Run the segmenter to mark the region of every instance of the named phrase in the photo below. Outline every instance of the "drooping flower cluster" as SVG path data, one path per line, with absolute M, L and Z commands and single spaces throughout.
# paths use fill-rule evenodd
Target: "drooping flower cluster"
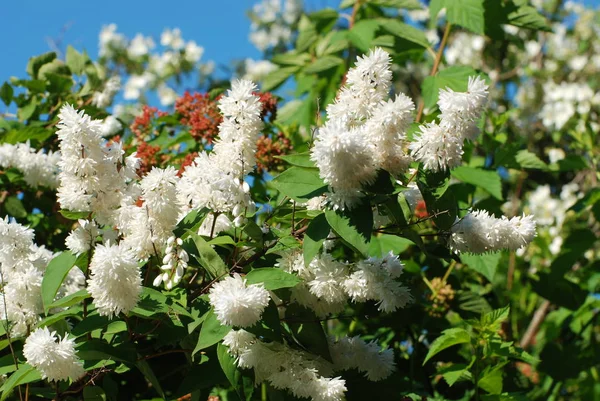
M 98 244 L 95 249 L 90 265 L 91 274 L 89 279 L 87 288 L 100 315 L 111 318 L 121 312 L 126 313 L 135 307 L 138 302 L 142 288 L 141 270 L 131 251 L 122 245 L 102 245 Z
M 115 96 L 121 88 L 121 81 L 119 76 L 113 76 L 106 82 L 102 91 L 94 93 L 92 99 L 92 104 L 99 108 L 104 108 L 109 107 L 112 103 Z
M 216 315 L 221 324 L 239 327 L 250 327 L 256 323 L 260 318 L 270 299 L 268 291 L 261 285 L 255 284 L 247 285 L 246 280 L 242 278 L 239 274 L 234 274 L 233 277 L 228 277 L 214 285 L 209 292 L 209 300 L 214 309 Z
M 59 152 L 45 152 L 41 149 L 37 151 L 31 147 L 29 141 L 25 143 L 19 143 L 14 145 L 6 143 L 0 145 L 0 167 L 7 169 L 14 168 L 18 170 L 23 174 L 23 178 L 28 185 L 34 188 L 40 187 L 45 187 L 53 189 L 58 186 L 58 162 L 61 156 Z
M 159 286 L 162 282 L 167 290 L 171 289 L 180 282 L 188 266 L 189 256 L 187 252 L 181 247 L 183 243 L 182 239 L 172 236 L 167 241 L 167 246 L 165 250 L 165 255 L 162 261 L 163 265 L 160 267 L 161 273 L 157 276 L 153 282 L 153 286 Z
M 379 304 L 379 309 L 385 312 L 392 312 L 400 308 L 404 308 L 413 299 L 408 288 L 404 286 L 397 280 L 403 272 L 403 266 L 396 256 L 390 253 L 383 258 L 370 258 L 353 264 L 345 263 L 335 260 L 329 253 L 323 253 L 315 257 L 308 266 L 304 266 L 303 254 L 293 251 L 283 255 L 279 262 L 279 266 L 289 273 L 296 273 L 303 281 L 291 289 L 291 299 L 299 304 L 312 310 L 319 316 L 323 317 L 330 314 L 341 312 L 346 305 L 349 299 L 355 302 L 365 302 L 371 300 Z
M 532 241 L 536 234 L 536 224 L 532 216 L 514 217 L 510 219 L 504 216 L 501 218 L 496 218 L 492 216 L 486 211 L 479 210 L 467 214 L 462 219 L 458 220 L 452 228 L 452 232 L 449 242 L 450 248 L 460 253 L 470 253 L 479 254 L 506 249 L 515 251 L 525 246 Z
M 250 15 L 252 20 L 251 31 L 249 35 L 249 39 L 259 51 L 264 51 L 270 48 L 285 45 L 292 39 L 292 26 L 297 23 L 303 9 L 302 0 L 285 0 L 282 7 L 282 0 L 264 0 L 254 5 Z
M 245 218 L 244 214 L 247 209 L 253 210 L 254 204 L 250 197 L 248 184 L 242 181 L 244 176 L 252 170 L 256 163 L 255 153 L 258 136 L 263 126 L 261 118 L 262 106 L 258 97 L 253 94 L 256 88 L 252 82 L 244 80 L 233 81 L 231 90 L 220 101 L 220 108 L 223 115 L 223 120 L 219 127 L 219 138 L 215 141 L 213 152 L 209 154 L 205 152 L 199 154 L 192 164 L 185 169 L 177 186 L 178 193 L 181 203 L 189 208 L 197 209 L 207 207 L 216 212 L 232 213 L 237 225 L 243 224 Z
M 309 353 L 293 349 L 283 344 L 275 342 L 271 343 L 266 343 L 260 340 L 250 333 L 244 330 L 232 330 L 226 336 L 223 342 L 229 349 L 229 353 L 235 357 L 237 365 L 242 368 L 254 370 L 256 384 L 266 381 L 276 389 L 287 390 L 297 397 L 302 398 L 309 398 L 315 401 L 343 401 L 346 389 L 345 381 L 340 377 L 333 377 L 333 367 L 323 359 Z
M 406 143 L 406 130 L 412 121 L 413 101 L 401 93 L 394 100 L 388 99 L 392 76 L 390 55 L 377 47 L 364 57 L 359 57 L 355 66 L 347 74 L 345 86 L 341 89 L 335 102 L 327 107 L 328 122 L 318 130 L 314 145 L 311 151 L 311 158 L 319 169 L 321 177 L 330 188 L 328 199 L 334 208 L 350 208 L 357 204 L 362 195 L 361 190 L 364 186 L 374 182 L 378 169 L 384 169 L 393 174 L 401 174 L 406 170 L 411 160 L 404 150 Z
M 438 104 L 441 112 L 439 124 L 434 122 L 420 126 L 421 131 L 415 141 L 410 144 L 411 155 L 417 160 L 421 162 L 426 170 L 443 171 L 458 166 L 462 161 L 464 140 L 475 140 L 479 132 L 477 123 L 486 105 L 488 93 L 488 87 L 480 76 L 469 77 L 467 92 L 456 92 L 450 89 L 440 89 Z
M 83 363 L 77 356 L 75 350 L 75 344 L 74 340 L 65 336 L 61 338 L 57 335 L 55 331 L 50 331 L 46 326 L 35 330 L 28 336 L 23 347 L 23 353 L 28 363 L 39 371 L 43 379 L 50 381 L 58 381 L 70 379 L 74 381 L 80 378 L 85 372 L 83 368 Z
M 382 350 L 378 343 L 374 341 L 368 343 L 356 336 L 354 337 L 345 337 L 336 341 L 333 337 L 328 338 L 330 352 L 334 365 L 336 371 L 355 369 L 365 374 L 366 378 L 371 381 L 380 381 L 390 376 L 395 370 L 394 354 L 393 350 L 389 349 Z
M 95 212 L 95 217 L 98 222 L 104 224 L 114 222 L 114 212 L 118 207 L 126 187 L 126 179 L 134 177 L 137 160 L 134 155 L 125 158 L 120 142 L 112 142 L 111 146 L 104 146 L 101 130 L 102 122 L 98 120 L 93 120 L 82 112 L 77 112 L 71 105 L 65 105 L 60 110 L 57 135 L 60 141 L 61 157 L 58 164 L 60 168 L 59 178 L 60 184 L 57 193 L 57 198 L 63 209 L 80 212 Z

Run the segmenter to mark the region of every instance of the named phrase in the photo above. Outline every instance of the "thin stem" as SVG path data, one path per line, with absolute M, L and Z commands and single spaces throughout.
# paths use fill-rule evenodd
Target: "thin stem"
M 452 260 L 445 274 L 442 279 L 442 281 L 445 285 L 447 279 L 453 270 L 456 264 L 456 260 Z
M 451 30 L 452 25 L 449 23 L 447 23 L 445 29 L 441 43 L 436 55 L 432 69 L 429 76 L 434 76 L 437 72 L 449 35 Z M 421 98 L 415 122 L 420 122 L 423 114 L 424 106 L 424 102 L 423 98 Z
M 213 239 L 216 223 L 217 219 L 219 215 L 219 213 L 213 213 L 213 220 L 211 228 L 210 237 L 211 241 Z
M 138 359 L 138 361 L 146 360 L 165 355 L 175 353 L 190 353 L 194 350 L 188 349 L 176 349 L 172 350 L 167 350 L 162 352 L 156 353 L 158 354 L 147 355 Z

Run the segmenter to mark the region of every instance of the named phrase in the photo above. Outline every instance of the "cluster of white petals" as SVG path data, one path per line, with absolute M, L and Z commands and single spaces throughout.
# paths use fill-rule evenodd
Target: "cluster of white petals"
M 133 155 L 125 158 L 120 142 L 114 142 L 109 146 L 103 141 L 101 129 L 103 123 L 98 120 L 93 120 L 82 111 L 78 113 L 71 105 L 65 105 L 60 110 L 57 135 L 60 141 L 61 156 L 58 164 L 60 168 L 59 178 L 60 182 L 57 193 L 57 198 L 63 209 L 80 212 L 95 212 L 95 219 L 102 224 L 113 223 L 115 210 L 119 207 L 123 194 L 126 189 L 126 180 L 135 177 L 135 169 L 137 165 L 137 158 Z
M 176 169 L 170 166 L 164 169 L 154 167 L 140 182 L 138 187 L 140 199 L 129 198 L 127 203 L 123 204 L 119 210 L 118 225 L 120 231 L 124 236 L 122 244 L 133 251 L 138 259 L 144 259 L 166 246 L 166 242 L 171 235 L 179 219 L 181 208 L 177 194 L 176 186 L 179 180 Z
M 315 257 L 308 266 L 305 266 L 303 256 L 300 252 L 293 251 L 283 254 L 279 261 L 278 266 L 287 272 L 298 276 L 303 281 L 291 289 L 291 300 L 314 311 L 320 317 L 341 312 L 347 304 L 349 299 L 355 302 L 375 301 L 379 306 L 379 310 L 386 312 L 391 312 L 404 307 L 413 300 L 409 289 L 401 284 L 398 280 L 402 273 L 404 266 L 394 254 L 390 253 L 381 258 L 371 258 L 351 264 L 337 261 L 329 253 L 323 253 Z
M 61 339 L 55 332 L 52 332 L 46 327 L 35 329 L 27 338 L 23 347 L 23 353 L 28 363 L 39 371 L 43 379 L 50 381 L 58 381 L 70 379 L 74 381 L 80 378 L 85 372 L 83 368 L 83 363 L 77 356 L 75 350 L 75 344 L 74 340 L 65 336 Z
M 88 283 L 88 291 L 92 297 L 99 314 L 110 318 L 122 312 L 127 313 L 137 305 L 142 288 L 141 270 L 132 252 L 122 245 L 102 245 L 98 244 L 95 249 L 90 265 L 91 274 Z
M 86 220 L 80 219 L 78 222 L 78 227 L 71 231 L 71 232 L 65 241 L 66 246 L 71 252 L 77 256 L 89 250 L 96 243 L 96 237 L 100 234 L 96 223 L 92 220 Z
M 229 347 L 229 353 L 235 357 L 237 365 L 242 368 L 254 370 L 256 384 L 266 381 L 276 389 L 287 390 L 297 397 L 302 398 L 308 398 L 314 401 L 342 401 L 347 390 L 345 381 L 340 377 L 333 377 L 333 368 L 331 364 L 320 358 L 305 352 L 293 349 L 281 343 L 266 343 L 258 339 L 254 335 L 243 330 L 232 330 L 225 337 L 223 343 Z
M 485 211 L 478 210 L 468 214 L 454 224 L 449 242 L 449 247 L 457 252 L 479 254 L 506 249 L 515 251 L 529 244 L 534 238 L 536 234 L 536 224 L 531 215 L 521 217 L 517 216 L 510 219 L 504 216 L 501 218 L 496 218 Z
M 334 209 L 353 208 L 363 195 L 361 191 L 364 186 L 373 183 L 380 168 L 394 174 L 403 174 L 412 160 L 405 151 L 406 143 L 406 131 L 413 120 L 412 114 L 414 107 L 412 100 L 403 94 L 398 94 L 395 99 L 389 99 L 392 75 L 390 55 L 378 47 L 367 55 L 358 58 L 355 66 L 350 69 L 346 77 L 346 84 L 340 91 L 335 101 L 327 107 L 328 122 L 317 131 L 313 148 L 311 150 L 311 158 L 319 169 L 321 177 L 330 189 L 327 199 Z
M 188 266 L 189 258 L 188 253 L 182 248 L 183 240 L 172 235 L 167 241 L 167 246 L 165 250 L 165 255 L 162 260 L 163 264 L 160 268 L 161 272 L 155 279 L 153 282 L 153 286 L 158 286 L 163 282 L 166 289 L 169 290 L 179 283 L 183 277 L 184 273 Z
M 214 285 L 209 292 L 209 300 L 214 309 L 216 315 L 221 324 L 238 327 L 250 327 L 256 323 L 260 318 L 270 299 L 269 292 L 260 284 L 247 285 L 246 280 L 242 278 L 239 274 L 234 274 L 233 277 L 228 277 Z
M 460 165 L 462 161 L 464 140 L 475 140 L 479 132 L 476 124 L 483 112 L 487 102 L 488 94 L 488 86 L 480 76 L 469 77 L 468 88 L 466 92 L 456 92 L 450 89 L 440 89 L 438 105 L 441 112 L 439 124 L 435 122 L 425 124 L 420 127 L 421 131 L 415 141 L 410 144 L 411 155 L 418 161 L 422 162 L 425 169 L 435 171 L 444 171 Z
M 54 189 L 58 186 L 58 162 L 60 158 L 60 152 L 45 152 L 41 149 L 37 150 L 31 147 L 29 141 L 25 143 L 10 144 L 6 143 L 0 145 L 0 167 L 7 169 L 14 168 L 18 170 L 23 174 L 23 178 L 28 185 L 34 188 L 43 187 Z
M 232 214 L 237 227 L 244 223 L 246 211 L 253 212 L 255 206 L 250 197 L 248 184 L 242 178 L 255 167 L 256 142 L 263 127 L 261 116 L 262 106 L 257 96 L 253 94 L 257 87 L 252 82 L 245 80 L 237 80 L 232 83 L 232 87 L 220 101 L 219 107 L 223 115 L 223 121 L 219 127 L 219 135 L 211 154 L 203 152 L 185 169 L 177 186 L 178 194 L 181 204 L 188 208 L 200 209 L 206 207 L 215 212 Z
M 378 343 L 374 341 L 367 343 L 358 336 L 353 337 L 344 337 L 336 341 L 333 337 L 329 337 L 329 347 L 335 370 L 340 371 L 355 369 L 365 374 L 366 378 L 371 381 L 378 381 L 388 378 L 395 370 L 394 353 L 392 349 L 388 349 L 382 350 Z
M 96 92 L 93 94 L 92 101 L 93 105 L 99 108 L 104 108 L 109 107 L 112 103 L 115 96 L 121 88 L 121 80 L 119 76 L 113 76 L 106 82 L 102 91 Z

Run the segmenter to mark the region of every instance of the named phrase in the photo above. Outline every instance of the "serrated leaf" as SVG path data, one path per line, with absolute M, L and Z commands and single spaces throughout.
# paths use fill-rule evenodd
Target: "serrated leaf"
M 345 242 L 358 252 L 364 256 L 368 255 L 370 243 L 373 217 L 372 212 L 369 205 L 365 205 L 368 207 L 354 208 L 352 213 L 329 210 L 325 210 L 325 217 L 330 226 Z
M 515 158 L 516 162 L 523 168 L 536 169 L 546 170 L 548 168 L 547 164 L 542 161 L 538 156 L 533 153 L 526 150 L 521 150 L 517 152 Z
M 501 324 L 507 320 L 509 316 L 510 311 L 510 307 L 508 304 L 506 307 L 494 310 L 490 312 L 484 314 L 481 319 L 481 324 L 483 328 L 492 332 L 496 332 L 500 330 Z
M 363 52 L 367 52 L 371 46 L 371 43 L 375 37 L 375 33 L 379 28 L 379 22 L 375 20 L 361 20 L 356 23 L 348 33 L 348 38 L 353 45 Z
M 502 191 L 502 184 L 500 176 L 496 171 L 491 171 L 478 168 L 463 166 L 459 166 L 451 171 L 452 176 L 461 181 L 483 189 L 489 193 L 495 198 L 499 200 L 503 200 Z
M 449 88 L 458 92 L 463 92 L 467 91 L 468 77 L 478 75 L 473 68 L 464 66 L 452 66 L 439 72 L 434 76 L 426 77 L 423 82 L 422 89 L 423 96 L 425 107 L 429 109 L 433 108 L 437 103 L 439 95 L 439 90 Z
M 300 282 L 300 279 L 294 275 L 277 268 L 258 268 L 250 271 L 245 277 L 248 284 L 264 284 L 264 288 L 268 290 L 274 290 L 284 288 L 289 288 L 293 287 Z
M 472 375 L 469 371 L 469 367 L 465 364 L 452 364 L 452 365 L 444 367 L 438 370 L 437 374 L 441 374 L 445 381 L 447 382 L 448 386 L 452 387 L 456 382 L 461 381 L 472 381 L 473 379 Z
M 407 249 L 412 245 L 414 245 L 413 241 L 409 240 L 409 239 L 398 236 L 386 234 L 382 234 L 376 237 L 372 237 L 370 242 L 369 255 L 375 257 L 382 257 L 391 252 L 396 255 L 398 255 Z
M 304 152 L 302 153 L 298 153 L 286 155 L 278 156 L 276 157 L 281 159 L 294 166 L 309 168 L 316 168 L 315 163 L 310 158 L 310 152 Z
M 426 48 L 430 46 L 429 42 L 423 31 L 412 26 L 395 19 L 385 19 L 379 21 L 383 29 L 396 36 L 409 41 L 420 45 Z
M 270 72 L 262 82 L 262 91 L 272 91 L 276 89 L 280 86 L 289 78 L 295 73 L 300 70 L 301 66 L 293 66 L 289 67 L 280 68 L 272 72 Z
M 446 7 L 446 17 L 449 22 L 463 27 L 477 34 L 484 35 L 484 25 L 485 21 L 484 16 L 485 11 L 484 6 L 484 0 L 445 0 L 444 3 Z
M 477 384 L 481 388 L 491 394 L 499 394 L 502 392 L 503 384 L 503 367 L 507 362 L 494 366 L 493 368 L 487 367 L 482 373 L 482 375 Z
M 423 364 L 424 366 L 427 361 L 440 352 L 448 348 L 459 344 L 468 343 L 471 341 L 471 337 L 469 333 L 465 330 L 461 328 L 452 328 L 443 331 L 441 336 L 434 340 L 431 345 Z
M 49 307 L 53 302 L 58 291 L 69 271 L 74 267 L 77 257 L 70 252 L 66 251 L 53 258 L 48 265 L 44 273 L 41 287 L 42 299 L 46 313 L 49 309 Z
M 537 9 L 531 6 L 526 5 L 520 7 L 515 11 L 510 13 L 507 18 L 509 24 L 520 27 L 530 29 L 537 30 L 541 30 L 550 32 L 551 29 L 546 18 L 537 11 Z
M 190 236 L 193 240 L 199 255 L 193 255 L 207 272 L 215 279 L 228 273 L 229 270 L 221 258 L 212 247 L 212 246 L 205 241 L 200 235 L 194 234 L 190 234 Z
M 192 353 L 192 356 L 201 350 L 211 346 L 222 340 L 232 328 L 231 326 L 222 325 L 219 321 L 213 309 L 211 308 L 202 324 L 197 344 Z

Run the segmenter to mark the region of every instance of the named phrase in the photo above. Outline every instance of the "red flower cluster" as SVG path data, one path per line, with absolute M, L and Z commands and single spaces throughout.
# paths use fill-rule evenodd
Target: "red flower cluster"
M 256 158 L 257 160 L 257 172 L 261 174 L 266 171 L 275 171 L 285 164 L 283 160 L 277 157 L 289 153 L 293 147 L 289 139 L 284 136 L 280 131 L 274 139 L 267 136 L 263 136 L 258 139 L 257 144 Z
M 194 93 L 192 96 L 188 91 L 182 97 L 176 100 L 175 109 L 181 116 L 180 120 L 181 124 L 190 126 L 190 135 L 198 142 L 203 140 L 210 145 L 214 139 L 218 134 L 218 127 L 222 120 L 218 107 L 217 99 L 211 100 L 209 94 Z
M 269 92 L 263 92 L 265 93 L 258 92 L 254 92 L 254 95 L 258 96 L 261 103 L 262 103 L 263 108 L 261 113 L 261 117 L 265 122 L 268 115 L 270 123 L 275 120 L 277 116 L 277 98 Z
M 137 157 L 141 160 L 138 173 L 141 177 L 151 170 L 152 167 L 158 165 L 160 162 L 159 153 L 161 149 L 160 146 L 150 145 L 146 142 L 146 137 L 154 135 L 152 124 L 154 118 L 163 116 L 169 113 L 158 111 L 157 107 L 152 107 L 145 105 L 142 110 L 142 113 L 136 117 L 130 127 L 137 140 Z
M 198 156 L 198 152 L 193 152 L 186 154 L 186 155 L 181 164 L 178 172 L 177 175 L 181 177 L 185 168 L 193 163 L 194 159 Z

